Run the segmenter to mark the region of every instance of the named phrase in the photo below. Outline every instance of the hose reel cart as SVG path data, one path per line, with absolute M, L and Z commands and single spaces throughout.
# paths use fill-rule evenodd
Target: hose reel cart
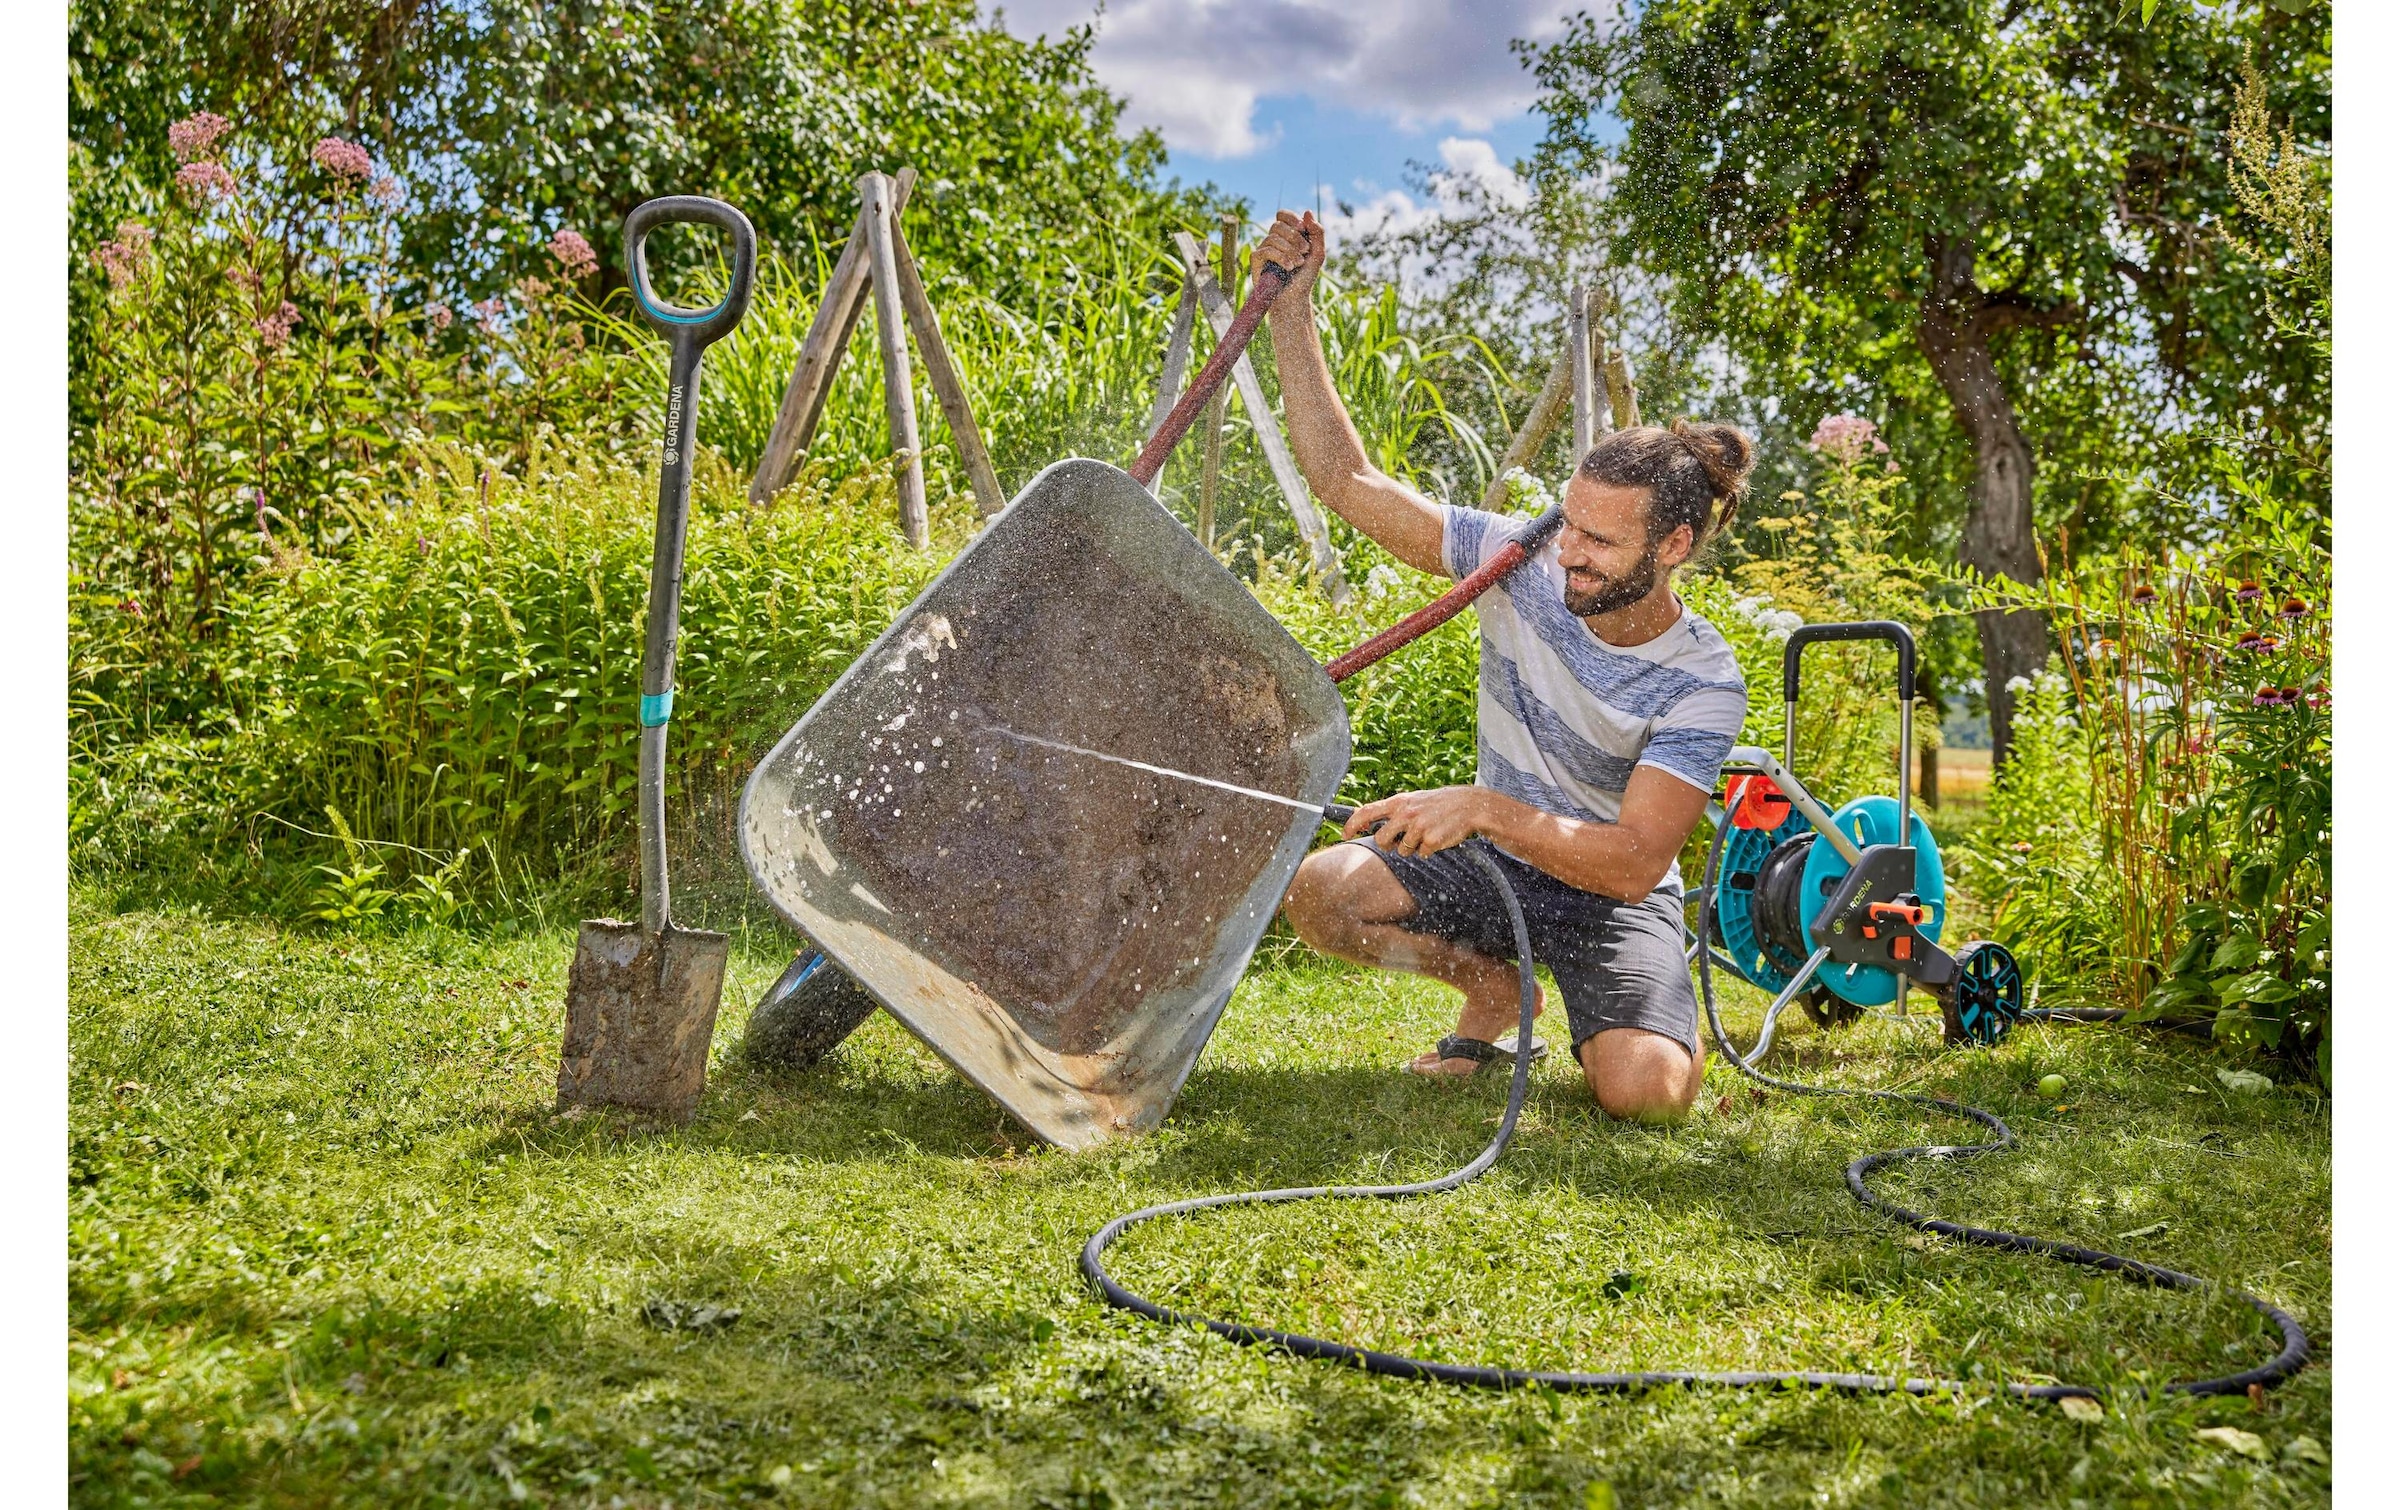
M 1943 867 L 1933 834 L 1909 804 L 1916 647 L 1910 630 L 1893 621 L 1803 625 L 1785 643 L 1782 666 L 1785 724 L 1783 759 L 1750 745 L 1733 749 L 1724 769 L 1722 866 L 1703 883 L 1714 892 L 1713 927 L 1719 960 L 1761 989 L 1775 994 L 1747 1063 L 1755 1063 L 1771 1045 L 1778 1016 L 1796 1001 L 1822 1026 L 1837 1026 L 1888 1002 L 1904 1016 L 1909 985 L 1924 985 L 1940 1002 L 1947 1041 L 1995 1045 L 2024 1013 L 2023 975 L 2011 951 L 1995 941 L 1975 941 L 1953 956 L 1939 944 L 1948 908 Z M 1793 774 L 1802 654 L 1814 642 L 1886 640 L 1896 648 L 1900 733 L 1896 796 L 1859 797 L 1828 814 Z

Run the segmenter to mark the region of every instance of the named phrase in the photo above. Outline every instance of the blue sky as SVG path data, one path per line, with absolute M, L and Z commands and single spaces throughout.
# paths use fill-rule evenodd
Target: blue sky
M 1316 192 L 1321 185 L 1328 200 L 1345 200 L 1362 207 L 1398 191 L 1407 192 L 1412 205 L 1424 196 L 1408 189 L 1409 162 L 1444 166 L 1444 142 L 1484 141 L 1492 147 L 1494 161 L 1504 166 L 1530 154 L 1542 134 L 1538 118 L 1521 111 L 1474 132 L 1451 125 L 1424 124 L 1407 130 L 1381 114 L 1316 100 L 1306 95 L 1263 96 L 1254 107 L 1255 125 L 1270 144 L 1247 154 L 1214 156 L 1202 151 L 1172 151 L 1169 172 L 1189 184 L 1212 182 L 1232 194 L 1248 198 L 1254 214 L 1263 216 L 1278 207 L 1317 207 Z
M 1128 122 L 1158 128 L 1171 150 L 1170 171 L 1188 183 L 1210 182 L 1250 200 L 1254 215 L 1341 198 L 1361 208 L 1366 219 L 1431 214 L 1424 195 L 1407 187 L 1411 160 L 1482 178 L 1498 178 L 1539 139 L 1531 77 L 1509 50 L 1511 37 L 1555 38 L 1571 0 L 1110 0 L 1098 17 L 1092 64 L 1103 84 L 1125 100 Z M 1094 0 L 1015 0 L 997 8 L 1011 32 L 1053 36 L 1096 19 Z

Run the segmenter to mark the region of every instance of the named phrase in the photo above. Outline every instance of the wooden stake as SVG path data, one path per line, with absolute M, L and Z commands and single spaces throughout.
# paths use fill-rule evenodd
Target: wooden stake
M 794 477 L 802 457 L 813 440 L 837 368 L 867 299 L 870 257 L 863 209 L 828 279 L 802 347 L 759 466 L 748 488 L 750 503 L 763 504 Z M 896 178 L 894 218 L 905 205 L 917 176 L 913 168 L 902 168 Z
M 1609 352 L 1604 374 L 1615 429 L 1637 428 L 1642 422 L 1635 388 L 1627 357 L 1620 348 Z
M 1202 542 L 1213 550 L 1216 534 L 1216 510 L 1220 494 L 1224 445 L 1223 430 L 1227 414 L 1227 395 L 1221 387 L 1203 412 L 1202 429 L 1204 445 L 1202 478 L 1197 513 L 1197 532 Z M 1229 212 L 1220 216 L 1220 256 L 1217 285 L 1228 301 L 1234 301 L 1237 290 L 1236 264 L 1239 217 Z
M 1253 429 L 1302 536 L 1310 548 L 1313 567 L 1319 575 L 1330 601 L 1339 606 L 1351 596 L 1326 524 L 1286 448 L 1273 412 L 1245 351 L 1236 361 L 1233 371 L 1234 382 L 1253 423 Z M 1215 284 L 1200 245 L 1188 232 L 1178 232 L 1174 235 L 1185 266 L 1188 283 L 1198 291 L 1201 309 L 1222 341 L 1232 322 L 1235 308 Z
M 859 180 L 870 255 L 871 289 L 876 313 L 888 428 L 893 449 L 906 457 L 900 480 L 899 519 L 904 534 L 912 547 L 926 546 L 929 534 L 919 438 L 896 266 L 893 183 L 878 171 Z
M 1181 393 L 1185 372 L 1189 364 L 1199 294 L 1193 275 L 1187 268 L 1163 362 L 1158 390 L 1145 432 L 1145 442 L 1157 433 Z M 1157 496 L 1162 485 L 1163 467 L 1160 476 L 1151 479 L 1150 490 Z
M 943 338 L 936 315 L 900 225 L 895 221 L 892 228 L 894 256 L 901 301 L 932 385 L 949 424 L 981 515 L 988 518 L 1002 511 L 1007 503 L 972 412 L 968 395 Z
M 1534 459 L 1569 406 L 1574 380 L 1573 353 L 1571 347 L 1563 348 L 1536 399 L 1496 467 L 1494 476 L 1480 502 L 1484 510 L 1498 510 L 1507 500 L 1506 475 L 1512 470 L 1525 467 Z
M 1568 357 L 1572 380 L 1572 465 L 1579 466 L 1595 441 L 1595 412 L 1591 332 L 1588 289 L 1580 283 L 1571 288 L 1568 305 Z

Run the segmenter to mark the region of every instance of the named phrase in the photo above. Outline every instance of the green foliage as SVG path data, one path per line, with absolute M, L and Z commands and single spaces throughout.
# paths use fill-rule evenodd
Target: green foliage
M 1875 394 L 1888 405 L 1896 442 L 1921 470 L 1936 456 L 1963 483 L 1971 408 L 1964 389 L 1934 383 L 1923 344 L 1940 321 L 1984 345 L 2017 412 L 1976 415 L 1977 424 L 2023 425 L 2037 456 L 2040 516 L 2103 542 L 2146 521 L 2139 493 L 2110 490 L 2084 474 L 2149 450 L 2156 433 L 2198 414 L 2284 449 L 2322 446 L 2327 364 L 2304 342 L 2276 341 L 2264 299 L 2275 267 L 2225 236 L 2240 182 L 2220 149 L 2248 61 L 2255 61 L 2266 99 L 2305 144 L 2330 139 L 2329 8 L 2322 3 L 2182 9 L 2145 28 L 2116 0 L 2052 0 L 2030 5 L 1677 0 L 1645 5 L 1612 28 L 1587 19 L 1535 55 L 1550 127 L 1537 167 L 1548 178 L 1620 171 L 1611 195 L 1617 257 L 1667 279 L 1680 320 L 1725 339 L 1763 393 L 1827 411 Z M 1947 248 L 1968 258 L 1968 283 L 1947 295 L 1936 265 Z M 1605 144 L 1611 112 L 1626 123 L 1621 147 Z
M 2269 495 L 2230 451 L 2218 451 L 2216 486 L 2240 502 L 2226 535 L 2211 547 L 2090 564 L 2047 595 L 2012 586 L 1993 589 L 1984 602 L 2041 602 L 2060 624 L 2065 675 L 2051 674 L 2035 698 L 2049 719 L 2074 726 L 2053 757 L 2000 777 L 1989 826 L 1976 843 L 1988 872 L 2009 886 L 2001 918 L 2068 968 L 2087 970 L 2144 1019 L 2212 1019 L 2217 1037 L 2235 1049 L 2269 1049 L 2306 1072 L 2329 1078 L 2331 1019 L 2329 931 L 2332 823 L 2330 557 L 2312 509 Z
M 2119 978 L 2118 875 L 2107 863 L 2094 807 L 2096 750 L 2077 713 L 2071 685 L 2063 672 L 2047 667 L 2019 691 L 2017 744 L 2010 760 L 1993 778 L 1985 818 L 1962 845 L 1944 852 L 1967 891 L 1986 908 L 1986 931 L 2010 945 L 2052 1005 L 2080 992 L 2108 1002 L 2109 984 Z
M 75 830 L 88 857 L 121 865 L 240 842 L 275 844 L 258 815 L 298 821 L 337 806 L 364 835 L 424 852 L 482 851 L 485 880 L 522 862 L 548 872 L 628 843 L 655 481 L 625 465 L 568 451 L 537 450 L 522 478 L 482 469 L 468 453 L 436 448 L 402 500 L 360 513 L 346 546 L 263 581 L 227 606 L 221 640 L 178 668 L 121 656 L 122 618 L 104 602 L 88 606 L 78 622 Z M 723 464 L 704 460 L 696 479 L 684 593 L 672 783 L 680 825 L 729 822 L 733 779 L 848 664 L 963 538 L 968 510 L 948 496 L 934 500 L 940 553 L 912 552 L 895 532 L 889 472 L 864 472 L 838 485 L 814 468 L 766 510 L 751 509 Z M 215 695 L 187 721 L 160 727 L 135 715 L 166 700 L 151 684 L 194 679 Z M 423 911 L 460 877 L 454 863 L 421 900 Z
M 76 377 L 86 421 L 71 435 L 71 505 L 85 590 L 119 592 L 122 609 L 149 628 L 153 655 L 164 658 L 211 632 L 232 586 L 253 570 L 283 571 L 349 537 L 360 510 L 387 506 L 406 489 L 419 443 L 439 435 L 520 459 L 528 438 L 548 429 L 621 435 L 628 362 L 587 340 L 571 295 L 532 278 L 460 321 L 445 304 L 403 305 L 394 253 L 402 228 L 394 183 L 358 158 L 287 156 L 195 117 L 183 186 L 169 195 L 152 221 L 126 220 L 90 259 L 109 287 L 94 316 L 97 340 Z
M 919 168 L 929 220 L 920 249 L 996 294 L 1041 287 L 1128 227 L 1157 227 L 1183 201 L 1155 184 L 1165 150 L 1150 132 L 1118 135 L 1118 106 L 1089 73 L 1087 31 L 1023 42 L 980 15 L 974 0 L 753 0 L 702 8 L 603 1 L 386 4 L 341 0 L 262 10 L 210 0 L 172 0 L 153 7 L 75 5 L 70 46 L 76 181 L 107 207 L 93 232 L 163 196 L 174 167 L 164 144 L 167 124 L 195 109 L 215 109 L 297 153 L 322 133 L 366 138 L 417 185 L 401 256 L 422 296 L 475 297 L 542 270 L 541 246 L 556 228 L 579 229 L 603 255 L 607 287 L 622 282 L 615 230 L 636 203 L 662 193 L 709 193 L 741 205 L 772 244 L 795 256 L 845 235 L 857 208 L 855 180 L 869 169 Z

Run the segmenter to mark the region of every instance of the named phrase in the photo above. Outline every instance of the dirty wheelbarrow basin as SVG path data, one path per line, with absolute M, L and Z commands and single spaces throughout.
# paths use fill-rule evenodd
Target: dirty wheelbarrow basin
M 1163 1118 L 1215 1024 L 1319 825 L 1316 814 L 1119 764 L 1064 744 L 1322 805 L 1334 796 L 1351 754 L 1347 716 L 1334 682 L 1244 587 L 1127 473 L 1097 460 L 1065 460 L 1047 469 L 918 597 L 757 766 L 739 816 L 742 855 L 760 891 L 896 1017 L 1039 1136 L 1069 1148 L 1147 1129 Z

